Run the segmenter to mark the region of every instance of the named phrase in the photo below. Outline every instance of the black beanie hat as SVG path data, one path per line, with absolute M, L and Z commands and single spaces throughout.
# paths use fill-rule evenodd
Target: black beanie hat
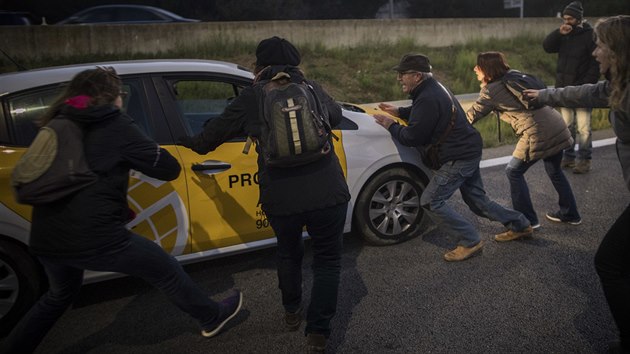
M 288 40 L 275 36 L 262 40 L 258 45 L 256 51 L 256 65 L 260 66 L 279 65 L 285 65 L 298 66 L 301 61 L 301 56 L 297 49 Z
M 581 20 L 583 16 L 583 7 L 581 2 L 579 1 L 574 1 L 567 5 L 563 11 L 563 15 L 568 15 L 578 20 Z

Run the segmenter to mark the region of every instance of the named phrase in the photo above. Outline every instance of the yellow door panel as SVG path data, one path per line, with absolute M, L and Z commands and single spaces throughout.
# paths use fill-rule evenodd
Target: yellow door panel
M 192 252 L 235 245 L 260 240 L 271 237 L 273 233 L 258 203 L 259 197 L 257 166 L 257 155 L 252 148 L 248 156 L 242 153 L 244 142 L 234 142 L 224 144 L 212 152 L 205 155 L 199 155 L 187 149 L 180 149 L 188 184 L 192 241 Z M 207 169 L 203 171 L 193 171 L 193 165 L 202 165 Z M 230 164 L 226 169 L 212 167 L 222 165 Z
M 3 146 L 0 146 L 0 203 L 1 203 L 17 214 L 30 221 L 31 217 L 31 207 L 26 205 L 20 204 L 15 201 L 14 194 L 10 184 L 11 178 L 11 174 L 16 163 L 26 150 L 25 148 L 19 148 Z

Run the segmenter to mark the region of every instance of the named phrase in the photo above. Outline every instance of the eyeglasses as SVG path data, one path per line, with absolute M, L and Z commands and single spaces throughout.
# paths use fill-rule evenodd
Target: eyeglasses
M 123 99 L 125 99 L 127 97 L 128 93 L 129 92 L 124 91 L 120 91 L 119 94 L 119 96 Z
M 417 74 L 421 72 L 415 71 L 406 71 L 404 72 L 399 72 L 397 73 L 397 77 L 401 77 L 407 74 Z

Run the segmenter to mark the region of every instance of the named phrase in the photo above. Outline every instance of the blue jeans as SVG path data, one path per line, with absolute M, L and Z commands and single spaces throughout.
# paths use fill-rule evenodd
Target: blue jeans
M 499 222 L 509 229 L 515 231 L 520 231 L 528 227 L 530 223 L 520 212 L 505 208 L 488 198 L 484 189 L 479 168 L 480 158 L 471 160 L 458 160 L 445 163 L 440 169 L 434 172 L 432 177 L 421 197 L 421 205 L 438 227 L 452 235 L 460 238 L 458 244 L 464 247 L 473 247 L 481 241 L 480 236 L 471 223 L 449 206 L 447 202 L 457 189 L 460 190 L 463 200 L 476 215 Z
M 277 236 L 278 243 L 277 256 L 277 261 L 279 285 L 282 295 L 282 303 L 286 311 L 295 312 L 300 308 L 302 299 L 302 263 L 304 251 L 302 231 L 305 227 L 312 240 L 313 260 L 312 266 L 313 276 L 313 282 L 311 294 L 311 301 L 307 312 L 305 333 L 315 333 L 322 334 L 328 337 L 330 333 L 330 322 L 336 312 L 337 301 L 341 267 L 341 257 L 343 246 L 343 232 L 348 204 L 344 203 L 332 207 L 291 215 L 274 216 L 268 215 L 270 223 Z
M 578 144 L 577 159 L 580 160 L 591 160 L 592 150 L 591 117 L 592 108 L 568 108 L 562 107 L 560 110 L 563 118 L 569 129 L 574 140 L 574 144 L 570 147 L 563 151 L 565 160 L 576 160 L 575 144 Z
M 219 305 L 210 299 L 207 294 L 198 287 L 187 274 L 176 259 L 166 253 L 163 249 L 153 242 L 135 234 L 132 234 L 127 244 L 94 256 L 71 258 L 38 257 L 48 276 L 49 289 L 21 320 L 8 337 L 6 344 L 7 352 L 32 352 L 56 322 L 75 299 L 82 284 L 84 270 L 118 272 L 141 278 L 162 291 L 180 309 L 199 321 L 202 327 L 212 324 L 219 314 Z
M 531 224 L 539 224 L 538 218 L 532 204 L 528 186 L 525 179 L 524 175 L 530 167 L 539 160 L 533 160 L 527 162 L 513 157 L 506 167 L 506 172 L 510 185 L 513 208 L 525 215 Z M 576 202 L 569 182 L 562 171 L 561 164 L 563 153 L 560 152 L 556 154 L 543 159 L 545 170 L 555 189 L 558 195 L 558 201 L 561 215 L 569 219 L 581 219 L 577 209 Z
M 621 343 L 625 351 L 630 351 L 630 257 L 627 256 L 630 250 L 630 206 L 629 204 L 624 211 L 618 218 L 602 240 L 595 256 L 595 266 L 609 307 L 619 331 Z

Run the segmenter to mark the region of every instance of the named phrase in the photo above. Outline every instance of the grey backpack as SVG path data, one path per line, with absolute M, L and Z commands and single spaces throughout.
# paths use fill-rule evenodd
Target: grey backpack
M 38 205 L 54 202 L 72 194 L 97 181 L 97 176 L 89 167 L 84 156 L 83 141 L 83 130 L 73 121 L 63 116 L 58 116 L 53 119 L 45 126 L 40 129 L 34 140 L 25 153 L 16 164 L 11 177 L 11 183 L 15 193 L 16 200 L 23 204 Z
M 258 85 L 261 106 L 260 110 L 263 123 L 258 143 L 263 157 L 268 166 L 277 167 L 290 167 L 304 165 L 317 160 L 329 154 L 332 150 L 330 138 L 332 134 L 327 111 L 322 105 L 313 88 L 307 83 L 296 83 L 291 81 L 289 74 L 281 72 L 268 82 Z

